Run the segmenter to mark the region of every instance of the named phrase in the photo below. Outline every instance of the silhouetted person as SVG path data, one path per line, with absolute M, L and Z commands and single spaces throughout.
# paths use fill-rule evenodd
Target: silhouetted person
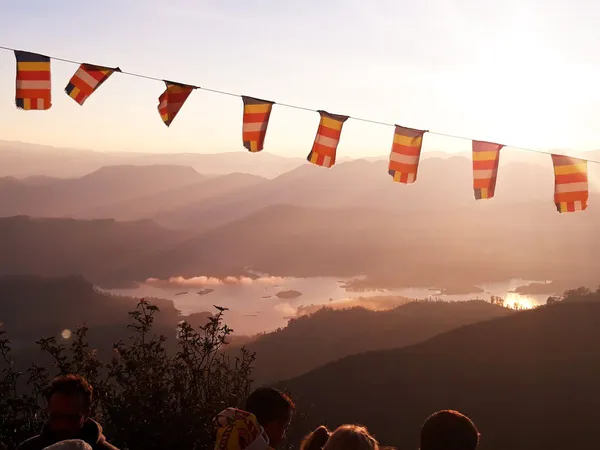
M 379 445 L 377 441 L 368 431 L 365 427 L 354 425 L 342 425 L 330 434 L 329 438 L 323 448 L 323 450 L 379 450 Z
M 48 390 L 46 397 L 48 405 L 49 420 L 43 427 L 41 434 L 26 441 L 20 445 L 19 450 L 42 450 L 58 442 L 73 439 L 81 440 L 90 445 L 93 450 L 118 450 L 107 442 L 98 423 L 89 418 L 93 393 L 93 388 L 84 378 L 73 375 L 67 375 L 55 379 Z
M 307 436 L 303 440 L 300 447 L 300 450 L 322 450 L 328 440 L 330 436 L 329 430 L 324 426 L 320 426 Z
M 275 448 L 281 443 L 290 424 L 295 410 L 295 404 L 287 395 L 274 388 L 259 388 L 250 394 L 246 401 L 245 410 L 255 415 L 259 423 L 263 428 L 269 439 L 269 443 L 270 447 Z
M 456 411 L 450 410 L 445 410 L 434 413 L 427 419 L 421 430 L 421 439 L 420 450 L 475 450 L 479 442 L 479 433 L 474 423 L 466 416 Z

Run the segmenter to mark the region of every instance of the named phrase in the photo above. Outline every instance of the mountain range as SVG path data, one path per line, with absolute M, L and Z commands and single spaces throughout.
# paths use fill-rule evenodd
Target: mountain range
M 446 158 L 430 158 L 422 160 L 417 183 L 409 186 L 393 183 L 387 172 L 387 161 L 356 160 L 340 163 L 329 170 L 306 164 L 270 179 L 246 173 L 231 173 L 216 176 L 207 172 L 201 174 L 192 168 L 175 164 L 164 166 L 115 166 L 103 167 L 81 177 L 64 179 L 41 176 L 19 179 L 8 177 L 0 178 L 0 194 L 4 200 L 0 205 L 0 216 L 27 215 L 36 217 L 111 218 L 119 220 L 151 219 L 169 228 L 192 228 L 206 230 L 240 219 L 269 206 L 280 204 L 327 208 L 368 208 L 397 213 L 421 212 L 475 208 L 485 203 L 496 205 L 544 201 L 553 209 L 553 174 L 551 162 L 544 164 L 516 162 L 503 164 L 499 172 L 496 197 L 486 202 L 475 202 L 473 198 L 470 159 L 458 156 Z M 600 173 L 593 164 L 590 168 L 590 190 L 596 194 L 600 188 Z
M 252 174 L 270 178 L 286 172 L 304 163 L 305 159 L 283 157 L 266 152 L 255 154 L 243 151 L 210 154 L 198 153 L 155 153 L 116 151 L 105 152 L 55 147 L 21 142 L 0 140 L 0 176 L 23 178 L 35 176 L 46 176 L 62 178 L 75 178 L 83 176 L 105 166 L 124 165 L 174 165 L 191 167 L 204 174 L 226 174 L 238 172 Z
M 121 165 L 101 167 L 88 174 L 71 178 L 55 178 L 50 171 L 25 178 L 0 177 L 0 226 L 6 238 L 1 243 L 0 274 L 29 273 L 52 276 L 78 273 L 103 286 L 123 285 L 151 278 L 242 275 L 248 267 L 275 275 L 301 277 L 324 276 L 352 277 L 365 274 L 374 287 L 425 286 L 465 290 L 481 282 L 519 278 L 542 281 L 551 280 L 570 285 L 594 282 L 600 266 L 597 256 L 600 246 L 596 231 L 599 218 L 600 180 L 597 166 L 590 166 L 590 208 L 584 213 L 558 215 L 553 204 L 554 184 L 552 166 L 549 157 L 529 163 L 510 159 L 501 164 L 495 199 L 480 201 L 473 200 L 471 159 L 462 156 L 423 158 L 416 184 L 406 186 L 393 182 L 387 173 L 387 161 L 378 159 L 345 161 L 328 170 L 307 163 L 270 178 L 248 173 L 211 174 L 208 162 L 202 173 L 189 166 L 179 165 L 178 155 L 173 155 L 172 165 Z M 51 158 L 54 154 L 46 148 L 27 147 L 22 156 L 5 143 L 0 148 L 0 157 L 32 158 L 32 154 Z M 85 158 L 90 154 L 56 149 L 57 157 Z M 226 156 L 197 155 L 211 162 Z M 144 155 L 156 162 L 165 155 Z
M 0 274 L 30 273 L 48 276 L 82 274 L 94 282 L 107 286 L 122 285 L 153 278 L 242 275 L 250 267 L 273 275 L 302 277 L 323 276 L 349 277 L 367 275 L 375 287 L 427 286 L 459 289 L 486 281 L 499 281 L 513 278 L 565 281 L 573 285 L 594 283 L 600 270 L 600 241 L 597 237 L 598 210 L 590 210 L 584 214 L 558 215 L 546 201 L 508 205 L 477 203 L 471 207 L 452 211 L 443 210 L 417 214 L 361 208 L 329 209 L 282 205 L 270 206 L 241 219 L 204 231 L 166 229 L 151 221 L 120 222 L 109 219 L 84 220 L 68 219 L 37 219 L 25 217 L 0 218 L 0 230 L 5 238 L 0 241 Z

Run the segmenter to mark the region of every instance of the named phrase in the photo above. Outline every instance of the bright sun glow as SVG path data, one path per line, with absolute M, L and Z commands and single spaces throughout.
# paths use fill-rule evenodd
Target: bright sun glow
M 531 309 L 538 305 L 537 304 L 534 299 L 527 296 L 523 296 L 519 294 L 515 293 L 507 293 L 504 304 L 507 308 L 508 307 L 515 309 Z

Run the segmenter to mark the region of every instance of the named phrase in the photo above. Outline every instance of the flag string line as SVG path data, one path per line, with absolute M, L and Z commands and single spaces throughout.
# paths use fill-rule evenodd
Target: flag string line
M 176 82 L 174 83 L 182 84 L 197 89 L 217 94 L 241 98 L 242 95 L 226 91 L 209 88 L 186 83 Z M 528 152 L 550 155 L 554 154 L 561 156 L 571 157 L 572 156 L 567 155 L 506 144 L 501 144 L 505 147 Z M 353 116 L 348 116 L 348 118 L 360 122 L 395 128 L 396 124 Z M 149 80 L 162 82 L 169 81 L 161 78 L 121 70 L 116 73 Z M 461 136 L 427 130 L 425 131 L 429 134 L 459 140 L 474 141 L 479 140 Z M 311 112 L 319 112 L 319 110 L 291 104 L 274 102 L 275 105 L 293 109 Z M 83 64 L 83 63 L 73 60 L 44 54 L 40 54 L 54 60 L 77 65 Z M 600 160 L 596 160 L 577 157 L 572 157 L 592 163 L 600 164 Z M 21 50 L 0 45 L 0 50 L 10 51 L 12 52 Z M 113 68 L 118 66 L 110 66 Z

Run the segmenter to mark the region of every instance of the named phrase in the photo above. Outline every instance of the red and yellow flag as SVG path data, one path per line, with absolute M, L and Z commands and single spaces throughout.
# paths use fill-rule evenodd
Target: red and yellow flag
M 318 111 L 321 117 L 320 123 L 312 149 L 307 158 L 307 160 L 313 164 L 329 168 L 335 164 L 337 147 L 340 139 L 343 124 L 348 118 L 348 116 L 336 115 L 328 113 L 324 111 Z
M 254 98 L 245 96 L 242 96 L 244 106 L 243 113 L 243 132 L 242 130 L 243 145 L 251 152 L 258 152 L 263 150 L 265 137 L 272 108 L 274 102 Z
M 488 199 L 494 197 L 499 161 L 500 151 L 504 145 L 479 141 L 472 141 L 474 193 L 476 199 Z
M 81 64 L 76 72 L 70 80 L 65 89 L 65 92 L 79 104 L 82 106 L 89 96 L 116 71 L 120 72 L 120 68 L 110 68 L 88 64 Z
M 587 162 L 588 161 L 571 157 L 553 154 L 552 158 L 555 176 L 555 189 L 554 198 L 555 204 L 559 213 L 568 212 L 582 211 L 587 208 L 588 194 L 588 185 Z
M 168 126 L 170 125 L 189 96 L 196 87 L 165 81 L 166 86 L 166 90 L 160 95 L 159 100 L 158 110 L 164 123 Z
M 16 64 L 17 68 L 16 75 L 16 90 L 15 101 L 17 108 L 28 110 L 48 110 L 51 106 L 51 65 L 49 57 L 37 54 L 15 50 Z
M 410 184 L 416 181 L 423 136 L 426 131 L 407 128 L 396 125 L 392 147 L 389 162 L 389 173 L 393 178 L 394 181 L 406 184 Z

